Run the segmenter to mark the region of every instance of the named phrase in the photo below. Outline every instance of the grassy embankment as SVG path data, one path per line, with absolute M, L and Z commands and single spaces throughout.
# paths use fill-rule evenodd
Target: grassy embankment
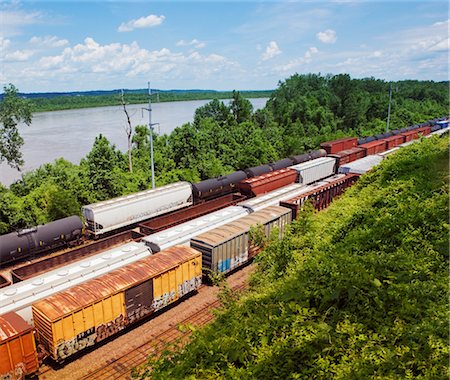
M 109 106 L 119 106 L 121 103 L 120 94 L 118 90 L 116 94 L 88 95 L 68 95 L 48 97 L 39 97 L 31 98 L 33 112 L 38 112 L 62 110 Z M 163 91 L 152 95 L 152 102 L 164 102 L 219 99 L 229 99 L 233 96 L 231 91 Z M 124 97 L 127 104 L 143 104 L 148 102 L 148 94 L 143 90 L 140 92 L 134 91 L 125 93 Z M 270 97 L 272 91 L 240 91 L 245 98 L 263 98 Z
M 222 292 L 226 307 L 218 313 L 216 320 L 204 329 L 194 332 L 193 341 L 182 350 L 170 351 L 159 360 L 149 360 L 147 369 L 138 376 L 143 379 L 151 374 L 156 379 L 410 379 L 449 379 L 448 306 L 448 140 L 433 138 L 407 147 L 385 160 L 378 169 L 362 178 L 327 210 L 316 214 L 305 211 L 282 242 L 273 241 L 259 257 L 252 288 L 246 295 L 236 300 L 230 292 Z

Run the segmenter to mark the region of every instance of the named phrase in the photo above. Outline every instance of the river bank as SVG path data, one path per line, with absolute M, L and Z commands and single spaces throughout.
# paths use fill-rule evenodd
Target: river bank
M 126 122 L 125 115 L 121 106 L 114 106 L 34 113 L 32 126 L 19 125 L 19 131 L 25 142 L 22 150 L 25 163 L 22 172 L 27 172 L 35 169 L 45 163 L 52 162 L 56 159 L 62 157 L 71 162 L 77 164 L 91 149 L 96 136 L 102 134 L 122 151 L 127 151 L 127 141 L 124 129 Z M 177 127 L 192 121 L 196 109 L 208 103 L 211 99 L 205 100 L 170 102 L 152 104 L 152 122 L 159 123 L 155 130 L 158 134 L 169 134 Z M 142 109 L 147 108 L 148 104 L 129 105 L 128 109 L 133 127 L 148 124 L 148 113 Z M 2 163 L 0 167 L 0 181 L 4 186 L 8 186 L 22 177 L 20 172 Z M 256 98 L 250 100 L 255 110 L 265 107 L 267 98 Z

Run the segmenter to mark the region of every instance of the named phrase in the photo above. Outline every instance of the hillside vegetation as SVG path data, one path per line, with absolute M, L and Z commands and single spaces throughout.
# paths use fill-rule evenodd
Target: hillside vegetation
M 282 82 L 272 94 L 265 108 L 254 112 L 251 103 L 239 92 L 230 93 L 231 102 L 228 106 L 216 99 L 197 109 L 193 121 L 177 128 L 169 135 L 154 135 L 156 186 L 184 180 L 193 182 L 229 173 L 236 170 L 259 165 L 318 148 L 321 142 L 345 136 L 363 136 L 384 132 L 389 93 L 389 83 L 372 78 L 364 79 L 351 79 L 349 75 L 323 76 L 311 74 L 307 75 L 294 75 Z M 23 175 L 21 180 L 7 188 L 0 186 L 0 234 L 35 225 L 79 213 L 82 205 L 146 189 L 151 186 L 149 134 L 147 126 L 136 126 L 132 141 L 132 173 L 129 169 L 127 153 L 120 151 L 103 136 L 98 136 L 94 142 L 91 152 L 77 165 L 62 158 Z M 448 83 L 405 81 L 395 83 L 390 128 L 396 129 L 445 115 L 448 109 Z
M 226 289 L 221 293 L 226 306 L 218 313 L 215 321 L 202 330 L 195 331 L 191 342 L 183 349 L 171 349 L 159 359 L 151 358 L 146 369 L 136 378 L 175 379 L 449 379 L 448 313 L 448 164 L 449 151 L 447 139 L 432 138 L 405 148 L 382 162 L 379 168 L 362 178 L 327 210 L 315 214 L 305 210 L 281 243 L 274 240 L 258 258 L 251 290 L 239 299 Z

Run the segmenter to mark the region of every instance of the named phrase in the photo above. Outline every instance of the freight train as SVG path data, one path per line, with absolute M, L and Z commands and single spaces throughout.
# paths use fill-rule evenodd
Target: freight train
M 276 171 L 279 183 L 289 183 L 289 171 L 279 172 L 281 170 L 310 161 L 316 164 L 318 158 L 328 159 L 331 165 L 335 165 L 336 173 L 339 167 L 369 155 L 380 153 L 415 139 L 420 135 L 426 135 L 448 127 L 448 118 L 440 118 L 423 123 L 377 135 L 361 138 L 345 138 L 320 144 L 322 149 L 259 166 L 237 171 L 228 175 L 206 180 L 196 183 L 180 182 L 88 205 L 82 207 L 85 234 L 95 239 L 126 229 L 130 229 L 146 220 L 158 221 L 158 216 L 175 214 L 179 223 L 204 214 L 203 209 L 208 209 L 210 201 L 238 192 L 246 198 L 258 195 L 251 191 L 256 176 L 260 182 L 265 180 L 259 176 L 272 173 L 265 182 L 272 182 Z M 0 268 L 4 265 L 43 255 L 60 247 L 79 244 L 83 238 L 83 223 L 77 215 L 32 228 L 0 236 Z M 237 203 L 238 197 L 235 202 L 231 198 L 221 206 L 225 207 Z
M 386 152 L 390 136 L 380 136 L 375 140 L 355 145 L 355 139 L 350 138 L 323 143 L 322 147 L 330 151 L 326 157 L 319 151 L 320 157 L 261 174 L 256 168 L 250 168 L 256 176 L 251 180 L 247 178 L 229 187 L 232 191 L 248 192 L 249 197 L 236 202 L 237 204 L 207 214 L 190 220 L 144 237 L 141 241 L 131 241 L 91 253 L 80 259 L 73 251 L 67 252 L 73 262 L 57 263 L 57 257 L 52 258 L 56 263 L 26 280 L 0 290 L 0 375 L 30 374 L 38 370 L 38 350 L 40 359 L 47 356 L 58 362 L 62 362 L 77 352 L 94 345 L 126 328 L 141 319 L 196 291 L 201 283 L 202 269 L 213 272 L 228 273 L 246 263 L 261 250 L 250 240 L 249 233 L 251 227 L 259 224 L 267 237 L 276 226 L 281 237 L 287 224 L 297 217 L 298 211 L 307 200 L 312 200 L 317 210 L 326 207 L 332 199 L 357 180 L 360 173 L 372 166 L 373 158 L 395 151 L 395 146 Z M 367 164 L 348 169 L 349 164 L 358 162 L 354 149 L 359 147 L 369 154 L 363 160 L 372 160 Z M 384 142 L 386 151 L 375 153 L 369 149 L 379 149 L 377 144 L 364 145 L 374 141 Z M 211 196 L 198 188 L 198 196 L 203 196 L 206 204 Z M 449 129 L 445 127 L 433 130 L 436 135 Z M 403 134 L 399 133 L 402 137 L 402 145 L 410 143 Z M 428 134 L 432 130 L 425 128 L 421 134 Z M 145 223 L 140 226 L 142 232 L 147 227 Z M 337 167 L 338 162 L 348 162 Z M 342 174 L 335 173 L 346 169 Z M 224 193 L 215 193 L 220 197 Z

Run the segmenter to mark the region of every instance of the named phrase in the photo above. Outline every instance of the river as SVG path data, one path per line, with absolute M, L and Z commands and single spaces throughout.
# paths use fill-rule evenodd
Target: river
M 22 169 L 25 172 L 35 169 L 45 163 L 51 162 L 60 157 L 77 164 L 92 148 L 96 136 L 102 134 L 122 151 L 126 151 L 127 141 L 125 130 L 126 120 L 123 109 L 119 106 L 103 107 L 58 111 L 37 113 L 33 115 L 32 125 L 28 126 L 21 124 L 17 127 L 24 140 L 22 151 L 25 163 Z M 168 134 L 177 127 L 193 120 L 194 113 L 197 108 L 209 102 L 208 100 L 199 100 L 197 101 L 187 101 L 156 103 L 152 103 L 152 123 L 160 123 L 154 130 L 159 134 Z M 127 106 L 133 127 L 137 125 L 148 125 L 148 112 L 142 108 L 148 108 L 148 104 Z M 20 172 L 2 163 L 0 167 L 0 182 L 7 187 L 16 180 L 21 178 Z M 265 106 L 267 98 L 250 99 L 255 111 Z

